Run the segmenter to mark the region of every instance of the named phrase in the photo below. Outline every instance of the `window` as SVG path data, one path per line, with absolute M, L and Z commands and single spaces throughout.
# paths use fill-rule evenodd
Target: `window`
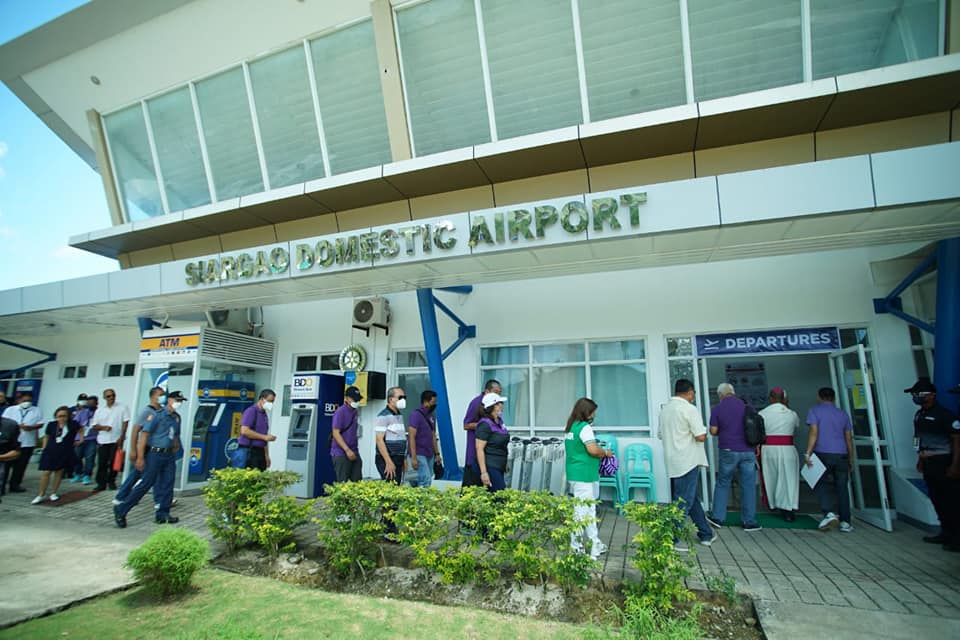
M 420 405 L 420 395 L 424 391 L 432 388 L 426 361 L 425 351 L 396 351 L 394 355 L 395 377 L 396 385 L 402 388 L 407 398 L 407 405 L 404 412 L 407 416 Z M 452 417 L 456 425 L 456 416 Z
M 591 120 L 595 121 L 683 104 L 686 98 L 681 30 L 680 3 L 676 0 L 611 0 L 604 2 L 579 2 L 583 54 Z
M 396 11 L 396 27 L 408 109 L 408 115 L 415 155 L 419 156 L 491 141 L 475 7 L 473 0 L 433 0 Z
M 170 211 L 178 211 L 207 204 L 211 201 L 209 189 L 204 169 L 197 127 L 189 87 L 179 89 L 147 101 L 147 106 L 166 197 Z
M 160 215 L 164 213 L 141 104 L 138 103 L 103 118 L 104 128 L 109 143 L 114 171 L 120 198 L 124 202 L 129 220 L 134 221 Z
M 65 365 L 61 371 L 61 379 L 72 379 L 87 378 L 87 365 Z
M 739 0 L 731 2 L 717 2 L 713 0 L 688 0 L 688 7 L 695 97 L 700 101 L 802 82 L 803 71 L 800 0 Z
M 940 24 L 940 0 L 876 0 L 866 3 L 861 0 L 811 0 L 811 28 L 813 64 L 813 77 L 817 79 L 926 58 L 938 55 Z
M 262 143 L 271 189 L 324 177 L 324 166 L 312 96 L 307 70 L 305 51 L 300 45 L 252 62 L 249 67 Z
M 340 371 L 339 360 L 339 354 L 299 354 L 294 356 L 294 373 L 306 373 L 326 371 Z
M 135 372 L 135 363 L 107 363 L 105 366 L 105 372 L 104 377 L 132 377 Z
M 632 339 L 548 344 L 494 346 L 481 348 L 481 380 L 495 378 L 501 382 L 503 393 L 508 399 L 504 406 L 504 420 L 508 426 L 541 430 L 563 429 L 576 398 L 588 395 L 599 404 L 595 425 L 601 427 L 648 428 L 649 420 L 645 343 L 644 339 Z
M 934 355 L 933 336 L 926 332 L 912 325 L 908 325 L 911 342 L 911 348 L 917 377 L 927 377 L 932 378 L 934 367 Z

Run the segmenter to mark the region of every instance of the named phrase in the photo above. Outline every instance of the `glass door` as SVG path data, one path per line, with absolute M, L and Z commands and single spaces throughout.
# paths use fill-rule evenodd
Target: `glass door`
M 702 503 L 706 511 L 711 507 L 716 485 L 719 455 L 718 442 L 717 437 L 709 434 L 709 422 L 711 410 L 710 382 L 708 372 L 708 362 L 706 358 L 699 358 L 700 372 L 699 380 L 695 380 L 696 392 L 696 401 L 702 412 L 704 425 L 708 426 L 708 433 L 705 445 L 708 462 L 708 469 L 701 469 L 701 485 Z
M 885 469 L 889 462 L 884 453 L 888 444 L 883 435 L 883 427 L 878 418 L 870 357 L 861 343 L 830 354 L 831 370 L 841 407 L 852 418 L 854 453 L 852 478 L 853 484 L 853 512 L 855 516 L 881 529 L 892 532 L 892 520 Z

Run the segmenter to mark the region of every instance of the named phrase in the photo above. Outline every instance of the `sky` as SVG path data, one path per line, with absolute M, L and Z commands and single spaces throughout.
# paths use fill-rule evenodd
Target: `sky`
M 62 141 L 4 85 L 0 83 L 0 248 L 0 290 L 114 271 L 119 268 L 117 261 L 69 247 L 69 236 L 111 226 L 101 178 Z M 87 0 L 0 0 L 0 43 L 5 43 L 83 4 Z

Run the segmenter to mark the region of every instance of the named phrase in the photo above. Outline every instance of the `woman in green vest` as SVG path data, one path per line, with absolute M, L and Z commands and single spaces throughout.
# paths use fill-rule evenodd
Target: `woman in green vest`
M 613 457 L 613 452 L 599 447 L 591 425 L 597 409 L 597 404 L 591 399 L 584 397 L 577 400 L 569 417 L 566 426 L 565 449 L 566 473 L 572 495 L 576 498 L 592 501 L 590 505 L 576 506 L 574 510 L 574 516 L 577 521 L 591 520 L 585 528 L 585 533 L 590 542 L 590 553 L 592 558 L 596 559 L 607 550 L 598 537 L 595 502 L 599 496 L 599 458 Z M 583 552 L 582 536 L 584 529 L 578 533 L 571 535 L 571 545 L 575 551 Z

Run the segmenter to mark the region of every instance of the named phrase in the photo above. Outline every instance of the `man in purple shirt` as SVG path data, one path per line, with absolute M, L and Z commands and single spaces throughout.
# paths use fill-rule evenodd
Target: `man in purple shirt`
M 253 468 L 264 471 L 271 466 L 268 443 L 276 440 L 276 436 L 269 433 L 269 423 L 267 413 L 273 409 L 276 395 L 272 389 L 263 389 L 259 395 L 258 401 L 243 411 L 240 426 L 240 435 L 238 439 L 238 447 L 247 453 L 244 468 Z
M 440 458 L 436 432 L 436 420 L 434 414 L 437 404 L 437 393 L 431 390 L 426 390 L 421 393 L 421 406 L 412 413 L 408 419 L 408 436 L 410 444 L 409 450 L 413 452 L 412 459 L 413 468 L 417 471 L 417 481 L 419 487 L 431 487 L 434 474 L 434 460 Z
M 734 387 L 726 382 L 719 385 L 717 391 L 720 402 L 712 408 L 709 425 L 711 435 L 718 436 L 719 456 L 719 469 L 711 513 L 707 515 L 707 519 L 714 528 L 722 528 L 726 515 L 729 493 L 734 473 L 738 473 L 740 486 L 742 529 L 747 532 L 754 532 L 763 529 L 756 523 L 756 458 L 755 449 L 747 445 L 744 431 L 745 403 L 736 397 Z
M 463 426 L 467 432 L 465 462 L 463 473 L 462 487 L 475 486 L 483 486 L 481 481 L 473 469 L 476 458 L 476 436 L 475 432 L 478 421 L 479 423 L 483 396 L 489 393 L 500 395 L 503 391 L 500 382 L 494 379 L 490 379 L 485 383 L 483 392 L 471 400 L 463 420 Z
M 356 482 L 362 480 L 362 460 L 356 451 L 358 442 L 358 408 L 363 397 L 358 388 L 350 385 L 345 391 L 344 402 L 335 412 L 332 418 L 332 438 L 330 452 L 337 482 Z
M 809 410 L 806 421 L 809 426 L 809 432 L 805 461 L 808 466 L 813 466 L 811 455 L 814 452 L 826 468 L 814 489 L 825 517 L 819 523 L 819 529 L 825 530 L 837 524 L 839 518 L 832 510 L 834 499 L 830 494 L 827 478 L 832 475 L 834 488 L 839 506 L 839 516 L 840 531 L 846 533 L 852 532 L 850 504 L 848 490 L 849 475 L 852 470 L 853 460 L 852 425 L 847 413 L 835 405 L 835 392 L 830 386 L 818 389 L 818 404 Z

